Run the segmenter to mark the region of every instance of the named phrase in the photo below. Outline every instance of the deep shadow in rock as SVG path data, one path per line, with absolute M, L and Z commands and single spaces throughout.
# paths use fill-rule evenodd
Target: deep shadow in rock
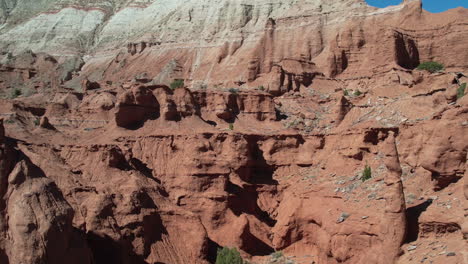
M 237 93 L 230 93 L 228 97 L 228 101 L 227 106 L 232 117 L 230 119 L 226 120 L 228 123 L 234 123 L 240 113 L 240 109 L 238 104 L 238 100 L 237 100 L 239 96 Z
M 6 194 L 8 187 L 8 176 L 11 172 L 16 164 L 20 159 L 20 152 L 16 151 L 17 147 L 17 143 L 15 139 L 12 139 L 5 137 L 5 140 L 3 144 L 0 143 L 0 197 L 2 197 Z M 0 211 L 4 210 L 6 206 L 6 199 L 0 199 Z
M 264 157 L 263 152 L 260 148 L 258 143 L 259 139 L 255 136 L 250 136 L 252 137 L 247 137 L 249 148 L 249 160 L 246 165 L 242 167 L 237 170 L 237 174 L 245 181 L 252 184 L 257 184 L 276 185 L 279 183 L 273 179 L 273 175 L 275 170 L 274 166 L 268 164 Z
M 216 261 L 217 255 L 218 249 L 219 251 L 222 247 L 218 244 L 209 238 L 208 239 L 206 247 L 206 253 L 207 259 L 209 262 L 210 263 L 215 263 Z
M 266 256 L 271 254 L 275 252 L 275 250 L 264 242 L 259 239 L 251 233 L 248 226 L 247 227 L 240 236 L 240 237 L 242 241 L 241 249 L 245 251 L 247 253 L 254 256 Z
M 158 241 L 162 241 L 162 236 L 164 235 L 168 235 L 168 233 L 165 227 L 159 214 L 154 214 L 146 216 L 143 219 L 143 232 L 145 244 L 144 251 L 145 249 L 144 255 L 147 256 L 151 253 L 151 245 L 152 245 Z
M 9 263 L 9 259 L 4 250 L 0 249 L 0 263 L 3 263 L 7 264 Z
M 286 114 L 282 113 L 279 109 L 275 108 L 276 117 L 276 121 L 286 120 L 289 117 Z
M 231 194 L 228 198 L 228 207 L 238 216 L 244 213 L 255 216 L 259 220 L 265 223 L 272 228 L 276 224 L 276 220 L 270 217 L 270 215 L 259 207 L 257 203 L 258 198 L 258 194 L 255 186 L 246 186 L 243 188 L 230 182 L 228 182 L 226 187 L 226 191 Z
M 138 171 L 148 178 L 155 180 L 156 182 L 160 184 L 161 182 L 160 180 L 153 176 L 153 172 L 152 171 L 147 165 L 140 160 L 136 158 L 131 158 L 130 160 L 130 164 Z
M 212 126 L 216 127 L 217 125 L 217 123 L 213 121 L 209 120 L 204 120 L 206 123 Z
M 129 122 L 129 124 L 125 124 L 125 125 L 120 124 L 119 126 L 123 127 L 129 130 L 137 130 L 143 127 L 147 120 L 155 120 L 159 118 L 160 117 L 159 108 L 158 111 L 154 111 L 150 113 L 145 114 L 145 116 L 141 118 L 141 119 L 137 121 Z M 135 107 L 139 107 L 143 108 L 144 107 L 138 106 L 132 106 Z
M 95 264 L 148 264 L 144 259 L 151 253 L 151 246 L 158 241 L 162 241 L 162 236 L 168 234 L 166 229 L 163 224 L 161 217 L 155 213 L 144 216 L 141 223 L 130 224 L 125 227 L 133 230 L 142 229 L 141 234 L 144 239 L 144 250 L 143 255 L 136 255 L 132 243 L 132 237 L 124 237 L 117 241 L 104 234 L 99 234 L 91 231 L 85 234 L 87 243 L 92 253 Z M 139 198 L 143 208 L 151 208 L 156 207 L 149 196 L 146 198 Z
M 395 40 L 395 49 L 396 63 L 400 66 L 407 69 L 413 69 L 417 67 L 420 62 L 419 53 L 416 42 L 408 37 L 403 35 L 402 33 L 396 32 L 394 36 Z
M 374 145 L 380 144 L 378 143 L 382 141 L 383 141 L 387 138 L 390 131 L 393 131 L 397 137 L 399 132 L 399 128 L 371 128 L 366 131 L 365 132 L 364 139 L 364 143 L 370 143 Z
M 431 173 L 431 179 L 434 183 L 435 181 L 434 191 L 439 191 L 444 189 L 450 185 L 451 184 L 456 183 L 461 179 L 464 177 L 460 176 L 455 175 L 457 174 L 449 175 L 441 175 L 440 173 L 433 171 Z
M 409 243 L 417 240 L 419 235 L 419 218 L 422 213 L 431 205 L 433 201 L 432 199 L 429 199 L 424 202 L 416 206 L 410 207 L 406 209 L 407 227 L 407 232 L 406 236 L 405 243 Z
M 120 245 L 115 241 L 111 238 L 105 235 L 101 236 L 93 232 L 88 232 L 86 235 L 86 239 L 92 251 L 93 257 L 95 264 L 123 264 L 122 249 Z

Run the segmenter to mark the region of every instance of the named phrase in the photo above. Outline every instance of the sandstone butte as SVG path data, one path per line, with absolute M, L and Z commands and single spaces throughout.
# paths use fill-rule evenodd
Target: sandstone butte
M 0 1 L 0 233 L 0 264 L 215 264 L 218 248 L 236 248 L 244 259 L 257 264 L 277 263 L 316 264 L 358 263 L 369 264 L 415 263 L 468 264 L 468 172 L 467 168 L 468 122 L 468 88 L 462 89 L 468 81 L 468 9 L 459 8 L 436 14 L 425 12 L 419 0 L 406 0 L 400 5 L 379 9 L 367 5 L 364 0 L 87 0 Z M 446 68 L 433 73 L 417 68 L 422 62 L 439 61 Z

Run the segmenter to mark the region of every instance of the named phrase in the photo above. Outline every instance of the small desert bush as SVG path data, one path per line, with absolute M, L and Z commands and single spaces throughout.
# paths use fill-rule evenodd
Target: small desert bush
M 465 94 L 466 86 L 467 88 L 467 83 L 462 83 L 464 84 L 461 84 L 457 90 L 457 99 L 458 99 L 462 98 Z
M 268 262 L 266 263 L 271 264 L 292 264 L 296 263 L 296 262 L 288 258 L 284 255 L 282 251 L 274 251 L 270 256 L 270 258 Z
M 347 89 L 343 89 L 343 95 L 345 96 L 349 96 L 349 91 Z
M 432 73 L 436 72 L 441 71 L 444 69 L 444 65 L 440 63 L 431 61 L 432 62 L 424 62 L 420 64 L 417 68 L 417 69 L 421 70 L 425 70 L 430 72 Z
M 363 93 L 361 91 L 357 90 L 356 91 L 355 90 L 353 94 L 355 95 L 353 96 L 359 96 Z
M 229 90 L 228 91 L 233 94 L 237 94 L 239 91 L 239 89 L 233 88 L 229 88 Z
M 12 99 L 19 97 L 18 96 L 22 95 L 22 91 L 20 89 L 16 88 L 12 91 L 11 96 Z
M 217 253 L 216 264 L 243 264 L 244 262 L 238 251 L 234 248 L 231 248 L 225 247 L 217 251 Z
M 170 85 L 170 87 L 172 90 L 182 87 L 184 87 L 184 81 L 180 79 L 176 79 L 178 80 L 174 80 Z
M 275 260 L 280 258 L 284 256 L 283 255 L 282 251 L 275 251 L 275 252 L 271 254 L 271 258 Z
M 229 123 L 229 130 L 234 130 L 234 124 L 233 123 Z
M 371 179 L 372 175 L 371 167 L 367 165 L 366 165 L 362 173 L 362 175 L 361 179 L 363 182 L 368 180 Z

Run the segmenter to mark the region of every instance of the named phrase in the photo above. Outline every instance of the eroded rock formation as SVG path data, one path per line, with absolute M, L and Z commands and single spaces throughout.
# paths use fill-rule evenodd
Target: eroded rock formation
M 252 89 L 261 86 L 275 94 L 310 86 L 316 76 L 351 78 L 369 77 L 373 74 L 388 72 L 394 65 L 412 70 L 421 62 L 431 60 L 440 61 L 450 69 L 459 70 L 467 67 L 468 58 L 464 49 L 465 35 L 456 32 L 466 32 L 464 20 L 468 12 L 462 8 L 451 10 L 443 14 L 430 14 L 422 9 L 420 0 L 406 1 L 398 6 L 379 9 L 368 6 L 364 0 L 343 0 L 330 2 L 325 0 L 293 1 L 268 1 L 260 0 L 250 3 L 224 1 L 214 4 L 210 1 L 149 1 L 128 3 L 124 1 L 89 1 L 85 3 L 72 1 L 66 6 L 57 1 L 50 0 L 31 8 L 22 2 L 5 9 L 0 45 L 10 52 L 2 55 L 2 61 L 7 61 L 26 50 L 32 49 L 33 53 L 46 52 L 55 56 L 62 72 L 55 82 L 65 82 L 66 87 L 79 88 L 81 80 L 121 83 L 144 74 L 162 84 L 168 85 L 174 79 L 185 79 L 188 87 L 240 86 L 245 89 Z M 45 69 L 27 65 L 30 70 L 24 74 L 41 74 Z M 446 43 L 450 50 L 434 43 Z M 194 41 L 194 36 L 201 37 Z
M 3 263 L 61 263 L 65 261 L 69 263 L 92 263 L 92 257 L 82 232 L 72 226 L 74 212 L 53 181 L 46 177 L 41 169 L 36 166 L 20 151 L 13 148 L 13 144 L 4 138 L 2 133 L 0 140 L 1 147 L 0 180 L 1 185 L 0 192 L 2 199 L 0 203 L 0 232 L 2 239 L 0 245 L 0 258 Z M 0 129 L 3 134 L 3 128 L 1 124 Z
M 195 264 L 214 263 L 219 247 L 234 247 L 252 263 L 324 263 L 464 263 L 466 258 L 467 144 L 468 97 L 462 87 L 467 75 L 466 28 L 467 9 L 461 8 L 434 15 L 422 10 L 420 1 L 404 1 L 402 5 L 380 9 L 369 7 L 362 0 L 254 1 L 131 1 L 47 1 L 34 4 L 18 1 L 0 5 L 0 44 L 7 51 L 0 55 L 0 137 L 0 263 Z M 415 69 L 420 62 L 430 60 L 442 62 L 446 69 L 435 74 Z

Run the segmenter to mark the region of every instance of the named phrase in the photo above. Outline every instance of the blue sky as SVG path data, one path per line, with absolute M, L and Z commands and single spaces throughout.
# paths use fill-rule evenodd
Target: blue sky
M 422 0 L 424 9 L 430 12 L 436 13 L 445 11 L 449 9 L 455 8 L 461 6 L 467 8 L 468 8 L 468 0 Z M 378 7 L 385 7 L 391 5 L 397 5 L 404 1 L 401 0 L 366 0 L 366 2 L 370 5 Z

